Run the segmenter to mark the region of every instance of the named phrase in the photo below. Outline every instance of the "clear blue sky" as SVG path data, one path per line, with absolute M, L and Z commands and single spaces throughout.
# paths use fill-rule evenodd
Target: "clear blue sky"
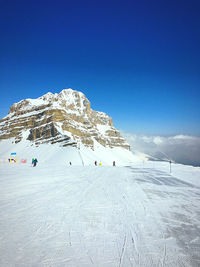
M 149 134 L 160 134 L 164 135 L 181 134 L 200 135 L 200 1 L 168 0 L 164 1 L 156 0 L 90 1 L 71 1 L 65 0 L 49 1 L 17 1 L 1 0 L 0 13 L 0 118 L 7 114 L 10 105 L 26 98 L 36 98 L 50 91 L 54 93 L 66 88 L 71 88 L 82 91 L 91 102 L 93 109 L 105 112 L 112 117 L 117 128 L 130 132 Z

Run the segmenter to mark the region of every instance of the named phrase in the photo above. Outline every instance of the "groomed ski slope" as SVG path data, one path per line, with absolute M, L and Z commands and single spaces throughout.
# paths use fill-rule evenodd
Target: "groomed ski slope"
M 85 267 L 93 266 L 98 267 L 161 266 L 178 267 L 187 266 L 200 266 L 200 214 L 199 210 L 200 202 L 200 169 L 187 166 L 172 164 L 172 174 L 169 173 L 169 167 L 167 163 L 149 162 L 133 163 L 126 167 L 98 166 L 72 166 L 60 164 L 56 161 L 48 161 L 43 163 L 39 160 L 37 167 L 33 168 L 30 163 L 24 164 L 16 164 L 0 163 L 0 266 L 11 267 L 15 266 L 26 267 L 32 266 Z

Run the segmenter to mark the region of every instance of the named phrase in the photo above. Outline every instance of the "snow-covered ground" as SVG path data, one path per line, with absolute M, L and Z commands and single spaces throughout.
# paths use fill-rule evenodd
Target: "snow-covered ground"
M 62 148 L 53 158 L 50 148 L 55 150 L 55 146 L 43 146 L 39 148 L 33 147 L 26 150 L 16 146 L 18 153 L 29 160 L 26 164 L 18 163 L 9 164 L 4 158 L 11 152 L 17 152 L 2 143 L 1 149 L 0 182 L 0 267 L 27 266 L 86 267 L 93 266 L 97 267 L 162 266 L 176 267 L 187 266 L 200 266 L 200 168 L 182 165 L 172 164 L 172 174 L 169 173 L 169 164 L 139 160 L 134 156 L 128 161 L 122 151 L 105 153 L 90 154 L 82 148 L 79 152 L 74 148 L 68 148 L 65 156 Z M 31 165 L 30 160 L 35 154 L 39 162 L 34 169 Z M 103 162 L 102 166 L 94 166 L 94 161 L 96 159 Z M 116 167 L 111 166 L 115 155 Z M 71 166 L 67 162 L 71 160 L 75 164 Z M 85 164 L 81 167 L 83 159 Z M 66 157 L 66 162 L 62 159 Z

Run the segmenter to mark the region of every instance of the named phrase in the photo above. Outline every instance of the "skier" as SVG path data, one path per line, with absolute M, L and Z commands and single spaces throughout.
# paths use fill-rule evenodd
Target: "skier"
M 34 164 L 34 160 L 36 159 L 32 158 L 32 166 Z
M 95 166 L 97 166 L 97 161 L 94 162 Z
M 71 164 L 73 163 L 69 162 L 70 165 L 73 165 Z
M 35 158 L 33 162 L 33 167 L 35 167 L 37 163 L 38 162 L 36 158 Z
M 115 161 L 113 161 L 113 166 L 117 166 L 115 164 Z

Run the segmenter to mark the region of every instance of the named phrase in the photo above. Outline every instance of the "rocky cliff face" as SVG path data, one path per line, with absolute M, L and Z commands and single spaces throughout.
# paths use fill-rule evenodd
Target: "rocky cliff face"
M 80 141 L 86 146 L 94 149 L 95 140 L 103 146 L 116 147 L 122 147 L 128 149 L 130 149 L 129 145 L 120 134 L 120 132 L 113 127 L 113 123 L 111 117 L 102 112 L 98 112 L 91 109 L 91 104 L 83 93 L 69 89 L 64 89 L 58 94 L 48 93 L 36 99 L 26 99 L 12 105 L 8 115 L 0 121 L 0 140 L 11 138 L 14 138 L 15 142 L 19 142 L 23 139 L 26 139 L 37 144 L 46 143 L 50 142 L 51 144 L 58 142 L 63 146 L 72 145 L 76 146 Z

